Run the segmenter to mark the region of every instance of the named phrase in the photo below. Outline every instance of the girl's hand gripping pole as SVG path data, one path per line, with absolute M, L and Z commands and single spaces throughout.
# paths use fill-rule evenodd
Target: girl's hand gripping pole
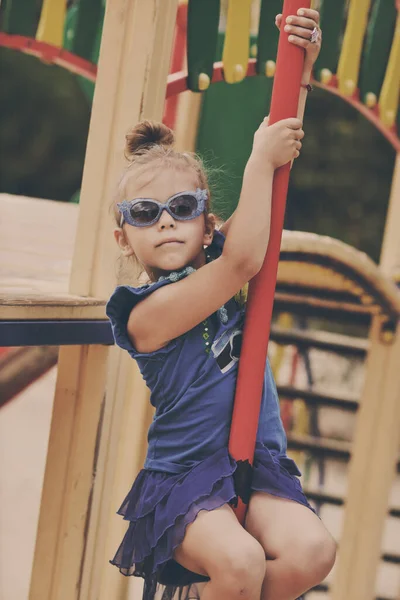
M 270 239 L 263 267 L 250 283 L 241 353 L 229 445 L 230 454 L 238 463 L 235 480 L 238 503 L 236 514 L 239 520 L 243 525 L 250 494 L 252 468 L 258 424 L 274 297 L 290 170 L 290 163 L 276 170 L 273 183 L 271 225 Z M 298 105 L 304 59 L 304 50 L 290 43 L 284 28 L 288 15 L 296 15 L 299 8 L 310 8 L 310 0 L 284 0 L 282 23 L 278 47 L 276 70 L 272 95 L 269 125 L 283 119 L 297 116 Z

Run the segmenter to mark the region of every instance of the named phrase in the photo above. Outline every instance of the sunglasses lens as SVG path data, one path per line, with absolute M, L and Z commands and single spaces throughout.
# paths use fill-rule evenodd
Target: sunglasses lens
M 153 202 L 149 201 L 141 201 L 132 206 L 130 210 L 130 214 L 135 223 L 142 224 L 148 224 L 155 220 L 158 214 L 159 210 L 158 205 Z
M 169 203 L 169 207 L 171 211 L 177 219 L 183 218 L 184 219 L 190 217 L 194 215 L 197 209 L 197 201 L 195 197 L 191 195 L 183 194 L 176 197 Z

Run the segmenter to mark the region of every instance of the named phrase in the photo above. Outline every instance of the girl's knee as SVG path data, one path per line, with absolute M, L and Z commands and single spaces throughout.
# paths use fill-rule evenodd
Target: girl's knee
M 299 543 L 294 545 L 296 556 L 293 557 L 294 569 L 297 573 L 298 577 L 304 578 L 310 587 L 319 583 L 325 579 L 332 569 L 335 562 L 337 545 L 327 530 L 321 529 L 320 531 L 312 533 Z
M 329 574 L 333 567 L 336 559 L 337 544 L 328 531 L 324 531 L 310 540 L 309 545 L 308 556 L 311 564 L 314 564 L 314 569 L 319 575 L 321 581 Z
M 266 560 L 264 551 L 261 545 L 255 540 L 250 539 L 236 548 L 230 548 L 222 558 L 218 566 L 218 573 L 215 573 L 215 579 L 218 579 L 219 584 L 229 598 L 233 600 L 237 598 L 243 600 L 250 598 L 259 597 L 265 574 L 266 564 Z M 211 578 L 213 581 L 213 576 L 211 573 Z

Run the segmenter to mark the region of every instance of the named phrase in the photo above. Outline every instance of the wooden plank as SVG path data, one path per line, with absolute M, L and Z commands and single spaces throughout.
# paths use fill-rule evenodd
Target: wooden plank
M 381 92 L 379 99 L 380 117 L 382 121 L 386 126 L 391 127 L 395 125 L 397 113 L 399 108 L 400 82 L 400 10 L 397 15 L 396 26 L 391 50 L 386 72 Z
M 67 49 L 87 60 L 92 61 L 95 51 L 98 32 L 102 27 L 104 16 L 104 0 L 81 0 L 69 10 L 74 10 L 74 19 L 65 37 L 64 46 Z
M 257 73 L 269 77 L 273 77 L 275 73 L 277 48 L 279 36 L 279 31 L 275 25 L 275 16 L 281 13 L 282 9 L 282 4 L 281 0 L 262 0 L 260 12 L 259 26 L 257 44 L 257 56 L 256 67 Z
M 306 450 L 321 456 L 331 456 L 341 460 L 348 461 L 351 455 L 351 444 L 348 442 L 331 439 L 317 437 L 308 435 L 289 432 L 287 436 L 289 449 L 298 450 Z
M 371 0 L 351 0 L 349 5 L 348 18 L 337 71 L 340 92 L 346 96 L 351 96 L 356 92 L 358 81 L 359 71 L 364 35 L 366 30 Z
M 307 405 L 327 406 L 351 412 L 357 412 L 359 404 L 358 398 L 350 395 L 338 394 L 330 394 L 303 389 L 287 385 L 278 385 L 278 391 L 279 397 L 291 400 L 303 399 Z
M 58 47 L 62 47 L 63 39 L 64 25 L 66 14 L 67 5 L 66 0 L 43 0 L 40 19 L 38 29 L 36 35 L 37 40 L 51 44 Z
M 398 225 L 400 222 L 400 153 L 396 158 L 393 180 L 386 221 L 380 260 L 380 268 L 382 272 L 390 278 L 395 277 L 396 273 L 400 273 L 400 242 L 398 232 Z
M 40 320 L 44 319 L 73 320 L 105 319 L 105 300 L 100 300 L 93 298 L 86 298 L 70 295 L 52 295 L 46 296 L 31 294 L 21 293 L 19 288 L 10 290 L 6 290 L 0 300 L 0 318 L 3 320 Z
M 179 95 L 177 115 L 175 125 L 175 146 L 177 151 L 196 152 L 196 141 L 200 117 L 202 105 L 203 96 L 190 91 L 187 91 Z
M 73 346 L 60 349 L 57 381 L 41 506 L 30 593 L 30 600 L 49 599 L 70 600 L 77 597 L 80 583 L 82 559 L 86 541 L 86 528 L 96 462 L 96 441 L 101 425 L 108 348 L 103 346 Z
M 68 289 L 74 242 L 78 219 L 79 209 L 77 205 L 68 203 L 6 194 L 0 194 L 0 210 L 2 217 L 0 221 L 0 319 L 14 320 L 59 319 L 90 319 L 105 318 L 105 300 L 69 294 Z
M 319 331 L 307 329 L 303 330 L 299 329 L 288 329 L 274 324 L 271 329 L 271 339 L 279 344 L 292 344 L 299 348 L 315 348 L 321 350 L 347 355 L 354 355 L 360 357 L 364 357 L 368 349 L 368 340 L 325 331 Z
M 356 427 L 349 473 L 349 485 L 341 547 L 336 568 L 332 600 L 341 600 L 346 597 L 355 600 L 372 600 L 374 596 L 376 573 L 380 558 L 381 539 L 387 510 L 389 492 L 395 474 L 400 438 L 400 381 L 398 377 L 398 367 L 400 359 L 400 330 L 392 344 L 383 344 L 380 337 L 380 320 L 375 318 L 372 328 L 370 341 L 371 345 L 366 367 L 366 377 Z
M 36 22 L 37 4 L 29 0 L 8 0 L 5 4 L 4 16 L 4 20 L 2 24 L 2 30 L 9 34 L 20 35 L 34 38 L 37 24 Z
M 79 210 L 78 206 L 74 204 L 0 193 L 0 303 L 4 293 L 11 293 L 14 287 L 16 293 L 21 295 L 33 293 L 39 295 L 68 294 L 68 283 Z
M 392 44 L 393 36 L 397 12 L 394 2 L 387 2 L 387 0 L 377 0 L 373 6 L 366 37 L 360 73 L 360 92 L 361 100 L 371 108 L 377 104 L 383 82 Z
M 128 578 L 122 577 L 116 568 L 104 569 L 104 565 L 113 557 L 126 530 L 127 524 L 116 512 L 144 461 L 147 442 L 147 431 L 153 417 L 153 410 L 149 401 L 149 389 L 144 385 L 137 365 L 125 352 L 121 358 L 119 350 L 113 349 L 109 372 L 113 374 L 108 379 L 109 393 L 116 395 L 116 404 L 106 403 L 104 421 L 110 423 L 110 439 L 115 441 L 106 448 L 108 441 L 107 437 L 102 438 L 99 454 L 98 471 L 99 477 L 93 500 L 93 512 L 96 516 L 96 521 L 88 531 L 87 560 L 93 561 L 91 569 L 86 569 L 82 584 L 82 597 L 103 600 L 120 597 L 125 598 L 124 593 L 128 584 Z M 118 368 L 114 368 L 114 363 L 118 363 Z
M 228 7 L 227 21 L 225 39 L 222 59 L 223 63 L 224 78 L 227 83 L 236 83 L 242 81 L 246 76 L 249 54 L 250 36 L 251 14 L 251 0 L 229 0 Z
M 108 481 L 115 487 L 127 485 L 125 474 L 117 471 L 118 446 L 121 442 L 133 472 L 143 456 L 145 423 L 138 421 L 140 451 L 128 434 L 120 434 L 124 421 L 119 402 L 130 384 L 129 400 L 135 399 L 135 410 L 147 415 L 148 399 L 142 379 L 130 383 L 133 376 L 132 361 L 115 347 L 108 368 L 105 362 L 109 349 L 94 347 L 86 361 L 79 348 L 72 354 L 61 353 L 59 363 L 60 372 L 55 401 L 56 417 L 52 426 L 48 460 L 33 571 L 30 600 L 86 600 L 90 598 L 117 598 L 120 593 L 121 577 L 116 569 L 105 569 L 105 545 L 97 540 L 105 540 L 110 516 L 118 507 L 109 505 L 114 498 L 112 489 L 104 493 L 103 484 Z M 108 296 L 115 285 L 117 248 L 113 238 L 109 204 L 124 164 L 123 152 L 126 131 L 144 116 L 161 121 L 177 6 L 177 0 L 115 0 L 107 3 L 99 61 L 99 66 L 88 140 L 80 207 L 80 212 L 69 292 L 79 296 Z M 56 490 L 53 504 L 49 507 L 50 489 Z M 100 423 L 100 411 L 105 393 L 104 416 Z M 99 572 L 110 582 L 100 584 Z M 66 414 L 66 425 L 62 419 L 63 409 Z
M 330 81 L 332 75 L 336 73 L 339 58 L 340 42 L 345 10 L 346 0 L 335 0 L 334 3 L 328 0 L 322 0 L 320 11 L 321 23 L 324 39 L 319 56 L 314 69 L 316 78 L 326 84 Z
M 110 27 L 104 28 L 99 60 L 99 72 L 96 84 L 82 184 L 80 211 L 73 262 L 74 266 L 70 282 L 70 292 L 83 296 L 92 295 L 91 289 L 96 289 L 96 295 L 107 297 L 115 282 L 119 253 L 112 235 L 112 224 L 109 212 L 110 199 L 114 195 L 116 183 L 126 162 L 124 158 L 125 134 L 136 121 L 150 116 L 146 103 L 152 102 L 153 110 L 158 110 L 165 97 L 165 90 L 171 53 L 174 28 L 169 27 L 171 20 L 175 21 L 178 0 L 167 0 L 161 3 L 154 0 L 137 0 L 127 3 L 119 0 L 106 5 L 106 16 Z M 137 14 L 142 14 L 143 27 L 137 26 Z M 152 118 L 161 119 L 158 113 L 153 113 Z M 149 97 L 148 90 L 154 95 L 154 101 Z M 165 35 L 156 38 L 162 29 Z
M 0 407 L 10 400 L 46 372 L 57 363 L 58 355 L 58 347 L 52 346 L 38 346 L 34 347 L 24 347 L 11 349 L 4 355 L 0 355 Z
M 220 0 L 189 0 L 188 9 L 187 36 L 187 55 L 188 77 L 188 89 L 194 91 L 202 91 L 209 87 L 213 72 L 213 66 L 216 56 L 218 37 L 218 29 L 220 13 Z

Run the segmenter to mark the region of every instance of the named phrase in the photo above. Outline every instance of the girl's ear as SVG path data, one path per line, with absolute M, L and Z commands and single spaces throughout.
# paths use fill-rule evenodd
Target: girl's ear
M 114 231 L 114 236 L 118 245 L 120 248 L 123 255 L 123 256 L 128 257 L 133 255 L 134 253 L 133 249 L 132 249 L 127 240 L 124 232 L 122 228 L 115 228 Z
M 208 213 L 210 214 L 206 215 L 205 222 L 205 228 L 204 241 L 203 239 L 204 245 L 208 246 L 212 243 L 214 232 L 216 225 L 216 218 L 214 214 L 212 213 Z

